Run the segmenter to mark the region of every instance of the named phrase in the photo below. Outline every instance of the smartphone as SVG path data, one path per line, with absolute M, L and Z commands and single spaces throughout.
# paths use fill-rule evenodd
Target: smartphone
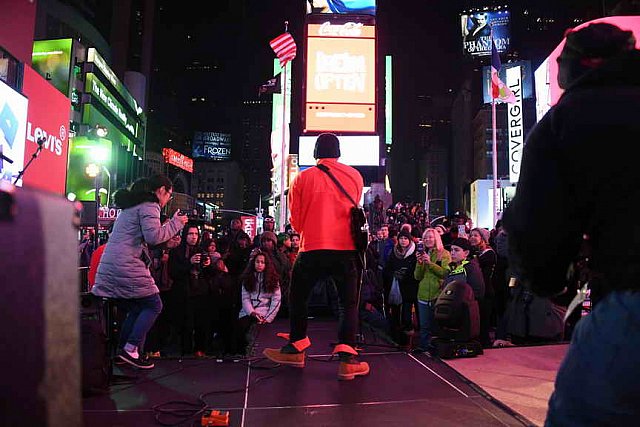
M 418 241 L 417 244 L 416 249 L 418 253 L 424 253 L 424 243 L 422 241 Z
M 458 225 L 458 237 L 466 237 L 466 229 L 465 225 Z

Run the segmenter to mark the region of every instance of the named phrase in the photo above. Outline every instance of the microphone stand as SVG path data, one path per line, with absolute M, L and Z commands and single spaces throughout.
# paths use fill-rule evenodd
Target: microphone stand
M 36 150 L 32 155 L 31 158 L 20 173 L 19 173 L 14 182 L 14 185 L 18 184 L 17 183 L 22 177 L 27 169 L 30 165 L 38 156 L 42 150 L 43 149 L 43 145 L 46 140 L 44 137 L 40 137 L 42 138 L 37 139 L 38 148 Z

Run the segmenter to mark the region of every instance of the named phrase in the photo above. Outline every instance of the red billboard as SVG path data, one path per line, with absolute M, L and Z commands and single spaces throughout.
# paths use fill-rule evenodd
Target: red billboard
M 69 140 L 70 100 L 62 94 L 30 67 L 25 64 L 23 91 L 29 100 L 28 107 L 26 138 L 26 144 L 24 154 L 24 164 L 26 165 L 38 147 L 38 141 L 42 141 L 42 150 L 38 158 L 34 160 L 26 171 L 23 180 L 23 185 L 63 195 L 65 194 Z
M 186 171 L 193 174 L 193 160 L 183 154 L 176 151 L 172 149 L 167 148 L 163 148 L 162 151 L 165 162 L 166 163 L 173 165 Z
M 257 218 L 254 216 L 241 216 L 242 228 L 244 232 L 248 234 L 251 237 L 252 241 L 255 237 L 257 233 Z
M 36 2 L 32 1 L 18 0 L 3 0 L 0 10 L 0 46 L 5 49 L 18 60 L 27 64 L 31 64 L 32 53 L 36 16 Z

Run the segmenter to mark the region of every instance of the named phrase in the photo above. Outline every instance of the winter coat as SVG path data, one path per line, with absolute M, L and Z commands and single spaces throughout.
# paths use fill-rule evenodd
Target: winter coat
M 417 300 L 418 286 L 418 281 L 414 277 L 414 273 L 417 261 L 415 250 L 415 245 L 412 241 L 405 254 L 399 255 L 395 249 L 391 253 L 383 272 L 385 291 L 387 297 L 391 288 L 394 276 L 398 280 L 403 302 L 414 302 Z
M 449 264 L 448 272 L 443 281 L 443 288 L 448 284 L 454 281 L 458 281 L 469 284 L 472 289 L 473 289 L 476 300 L 479 300 L 483 298 L 485 293 L 485 285 L 481 270 L 477 259 L 474 258 L 470 260 L 464 260 L 458 265 Z
M 151 259 L 147 245 L 157 245 L 168 240 L 182 229 L 183 225 L 177 217 L 169 220 L 162 226 L 160 222 L 160 207 L 158 203 L 152 202 L 144 202 L 129 208 L 123 209 L 114 224 L 113 230 L 106 246 L 98 267 L 94 286 L 92 288 L 92 293 L 98 296 L 116 298 L 143 298 L 160 292 L 149 270 Z
M 434 250 L 430 251 L 430 259 L 433 264 L 423 264 L 417 263 L 414 273 L 415 279 L 420 281 L 418 287 L 418 299 L 421 301 L 431 301 L 435 299 L 439 296 L 443 279 L 447 273 L 449 264 L 451 261 L 451 256 L 449 252 L 443 249 L 440 261 L 438 261 L 438 253 Z
M 268 292 L 264 284 L 262 274 L 258 274 L 256 286 L 256 290 L 252 292 L 248 292 L 243 284 L 241 293 L 242 297 L 242 307 L 239 314 L 239 318 L 251 315 L 251 313 L 255 312 L 264 318 L 267 323 L 271 323 L 275 318 L 279 310 L 281 301 L 281 291 L 279 285 L 274 292 Z

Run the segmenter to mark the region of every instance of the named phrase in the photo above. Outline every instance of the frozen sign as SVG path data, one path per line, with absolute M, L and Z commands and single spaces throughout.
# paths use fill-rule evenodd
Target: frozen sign
M 195 132 L 192 147 L 192 157 L 199 159 L 223 161 L 231 159 L 231 135 L 226 133 L 212 132 Z

